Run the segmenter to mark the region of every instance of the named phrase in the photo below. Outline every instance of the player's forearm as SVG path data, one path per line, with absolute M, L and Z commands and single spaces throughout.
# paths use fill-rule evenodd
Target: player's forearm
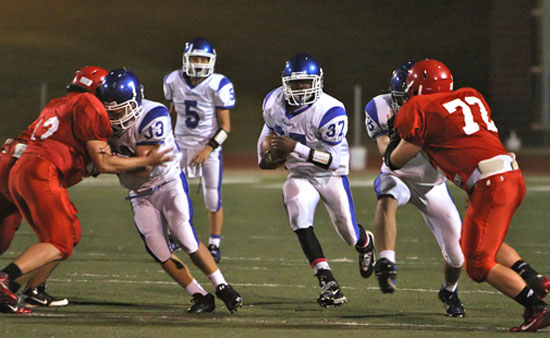
M 389 169 L 395 170 L 401 168 L 410 160 L 418 154 L 422 149 L 421 147 L 405 141 L 401 139 L 397 146 L 393 149 L 389 149 L 386 151 L 385 158 L 386 165 L 391 168 Z
M 100 173 L 119 173 L 138 169 L 139 170 L 143 170 L 148 164 L 148 159 L 145 157 L 136 157 L 122 158 L 115 155 L 109 154 L 104 154 L 102 159 L 96 163 L 94 160 L 94 165 Z
M 382 135 L 382 136 L 377 137 L 375 141 L 378 149 L 381 156 L 384 156 L 386 150 L 390 140 L 389 141 L 389 137 L 386 135 Z
M 340 162 L 340 157 L 341 157 L 339 152 L 329 152 L 315 149 L 307 146 L 297 141 L 294 151 L 302 158 L 322 168 L 330 170 L 335 170 L 339 168 Z

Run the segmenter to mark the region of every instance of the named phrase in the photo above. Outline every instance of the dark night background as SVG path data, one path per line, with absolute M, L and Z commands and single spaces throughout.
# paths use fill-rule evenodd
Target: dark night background
M 538 120 L 538 75 L 533 70 L 540 61 L 539 20 L 533 13 L 538 2 L 526 0 L 450 0 L 295 1 L 187 1 L 0 1 L 0 138 L 14 136 L 31 122 L 39 112 L 41 83 L 48 84 L 48 99 L 64 95 L 64 87 L 77 69 L 85 65 L 97 65 L 109 69 L 125 66 L 140 77 L 147 98 L 163 102 L 162 79 L 170 71 L 180 67 L 184 42 L 201 35 L 213 42 L 218 54 L 216 71 L 229 77 L 235 85 L 237 105 L 232 111 L 232 136 L 225 147 L 227 156 L 254 153 L 256 139 L 262 125 L 261 103 L 265 94 L 280 84 L 280 75 L 286 59 L 298 52 L 308 52 L 320 61 L 325 73 L 325 91 L 343 101 L 353 122 L 353 86 L 358 83 L 363 87 L 362 104 L 387 89 L 393 68 L 410 59 L 434 58 L 444 62 L 454 74 L 455 88 L 467 86 L 476 88 L 486 97 L 493 110 L 493 116 L 504 140 L 511 129 L 517 130 L 527 146 L 541 146 L 540 138 L 535 128 Z M 363 131 L 362 143 L 370 148 L 374 145 Z M 350 133 L 347 138 L 352 142 L 354 136 Z

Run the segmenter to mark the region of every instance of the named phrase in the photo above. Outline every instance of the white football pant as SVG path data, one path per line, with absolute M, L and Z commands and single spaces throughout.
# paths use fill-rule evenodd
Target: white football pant
M 151 194 L 132 198 L 131 203 L 134 214 L 134 221 L 139 232 L 148 250 L 152 256 L 160 262 L 166 262 L 172 255 L 168 242 L 167 237 L 168 228 L 174 240 L 184 252 L 191 254 L 197 251 L 199 247 L 199 242 L 192 225 L 192 205 L 188 195 L 188 187 L 183 171 L 179 178 L 168 182 L 160 186 Z
M 392 195 L 397 201 L 399 206 L 409 203 L 413 204 L 420 212 L 436 239 L 438 243 L 445 261 L 452 267 L 461 267 L 464 262 L 464 256 L 460 247 L 460 239 L 462 223 L 459 212 L 454 204 L 445 182 L 434 185 L 429 185 L 407 181 L 401 179 L 390 173 L 380 173 L 375 182 L 374 187 L 378 197 L 382 195 Z
M 182 149 L 182 159 L 180 163 L 188 178 L 201 177 L 201 183 L 203 191 L 204 202 L 207 210 L 211 212 L 218 212 L 222 206 L 221 190 L 223 169 L 222 160 L 222 153 L 220 148 L 214 149 L 206 160 L 202 166 L 190 166 L 189 164 L 197 152 L 201 150 L 203 147 L 202 145 L 193 149 Z
M 359 229 L 357 225 L 352 197 L 347 176 L 312 177 L 292 177 L 288 176 L 283 186 L 283 200 L 289 219 L 290 225 L 293 231 L 300 229 L 304 229 L 314 225 L 314 218 L 315 210 L 319 200 L 322 200 L 327 210 L 333 225 L 341 238 L 350 245 L 355 245 L 359 238 Z

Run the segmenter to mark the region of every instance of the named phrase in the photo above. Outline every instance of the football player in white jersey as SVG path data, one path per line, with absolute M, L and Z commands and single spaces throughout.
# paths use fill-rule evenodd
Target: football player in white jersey
M 383 164 L 380 173 L 373 184 L 378 198 L 375 217 L 375 230 L 379 257 L 375 266 L 375 275 L 383 293 L 393 293 L 396 286 L 397 269 L 395 256 L 396 228 L 396 213 L 398 206 L 411 203 L 418 209 L 438 242 L 444 259 L 444 280 L 438 295 L 446 308 L 446 315 L 454 317 L 463 317 L 465 313 L 464 308 L 458 296 L 458 281 L 464 262 L 464 257 L 460 247 L 461 221 L 460 215 L 448 191 L 445 177 L 434 168 L 422 155 L 418 155 L 399 170 L 393 171 Z M 388 136 L 394 114 L 399 110 L 404 95 L 408 70 L 413 66 L 415 62 L 409 61 L 400 66 L 393 72 L 390 86 L 392 93 L 375 96 L 366 106 L 366 128 L 369 136 L 375 140 L 382 157 L 391 138 Z
M 322 290 L 317 300 L 322 307 L 339 306 L 347 301 L 331 271 L 320 244 L 313 230 L 315 209 L 320 199 L 325 204 L 334 227 L 341 238 L 350 245 L 354 245 L 359 255 L 360 274 L 366 279 L 374 271 L 374 236 L 356 222 L 353 200 L 347 176 L 349 169 L 349 149 L 346 137 L 348 126 L 348 119 L 342 102 L 323 92 L 323 72 L 317 61 L 309 54 L 297 54 L 288 60 L 282 74 L 282 85 L 269 93 L 263 101 L 263 115 L 265 124 L 258 140 L 258 161 L 261 169 L 272 169 L 284 163 L 289 173 L 283 187 L 283 197 L 291 228 L 295 232 Z M 264 139 L 271 134 L 275 135 L 271 140 L 272 153 L 262 151 Z M 271 154 L 282 153 L 281 159 L 273 159 Z
M 132 206 L 136 228 L 144 242 L 147 250 L 169 275 L 192 295 L 194 304 L 187 311 L 191 313 L 211 312 L 215 309 L 214 297 L 203 289 L 190 273 L 189 269 L 180 261 L 170 248 L 166 233 L 170 232 L 173 239 L 190 257 L 192 261 L 209 279 L 216 289 L 216 295 L 223 300 L 231 313 L 242 305 L 242 298 L 226 281 L 206 247 L 197 239 L 192 224 L 192 206 L 188 194 L 188 187 L 185 175 L 180 167 L 181 154 L 174 140 L 170 116 L 166 107 L 159 103 L 143 99 L 142 89 L 136 76 L 126 69 L 117 69 L 110 72 L 98 89 L 97 95 L 104 104 L 110 117 L 112 126 L 115 132 L 110 142 L 113 151 L 118 154 L 130 157 L 146 153 L 155 147 L 164 150 L 171 149 L 172 161 L 157 166 L 119 175 L 120 184 L 129 190 L 128 198 Z
M 196 38 L 186 43 L 183 55 L 183 68 L 172 72 L 165 77 L 163 86 L 165 98 L 170 102 L 170 112 L 175 119 L 175 136 L 183 155 L 181 165 L 188 177 L 201 177 L 201 183 L 203 190 L 204 202 L 208 212 L 209 228 L 210 234 L 208 247 L 217 264 L 221 260 L 220 243 L 224 217 L 222 206 L 221 188 L 222 182 L 222 144 L 227 138 L 230 131 L 230 110 L 235 104 L 235 95 L 233 85 L 228 78 L 220 74 L 214 73 L 214 67 L 216 59 L 216 52 L 210 42 L 203 38 Z

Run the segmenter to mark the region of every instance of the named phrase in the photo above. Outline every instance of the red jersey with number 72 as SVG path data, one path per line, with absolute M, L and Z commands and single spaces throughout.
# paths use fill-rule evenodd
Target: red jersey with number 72
M 465 183 L 480 161 L 508 153 L 499 138 L 497 127 L 491 119 L 490 108 L 481 94 L 473 88 L 463 88 L 450 92 L 415 96 L 408 100 L 401 108 L 396 116 L 394 127 L 403 140 L 421 147 L 429 156 L 432 162 L 442 170 L 450 180 L 467 191 Z
M 39 116 L 29 128 L 32 132 L 30 141 L 22 157 L 28 154 L 37 154 L 54 164 L 60 172 L 61 178 L 67 187 L 80 181 L 86 174 L 86 165 L 92 161 L 86 151 L 86 142 L 90 140 L 101 140 L 106 141 L 113 133 L 108 115 L 102 103 L 93 94 L 72 92 L 63 97 L 54 99 L 48 103 Z

